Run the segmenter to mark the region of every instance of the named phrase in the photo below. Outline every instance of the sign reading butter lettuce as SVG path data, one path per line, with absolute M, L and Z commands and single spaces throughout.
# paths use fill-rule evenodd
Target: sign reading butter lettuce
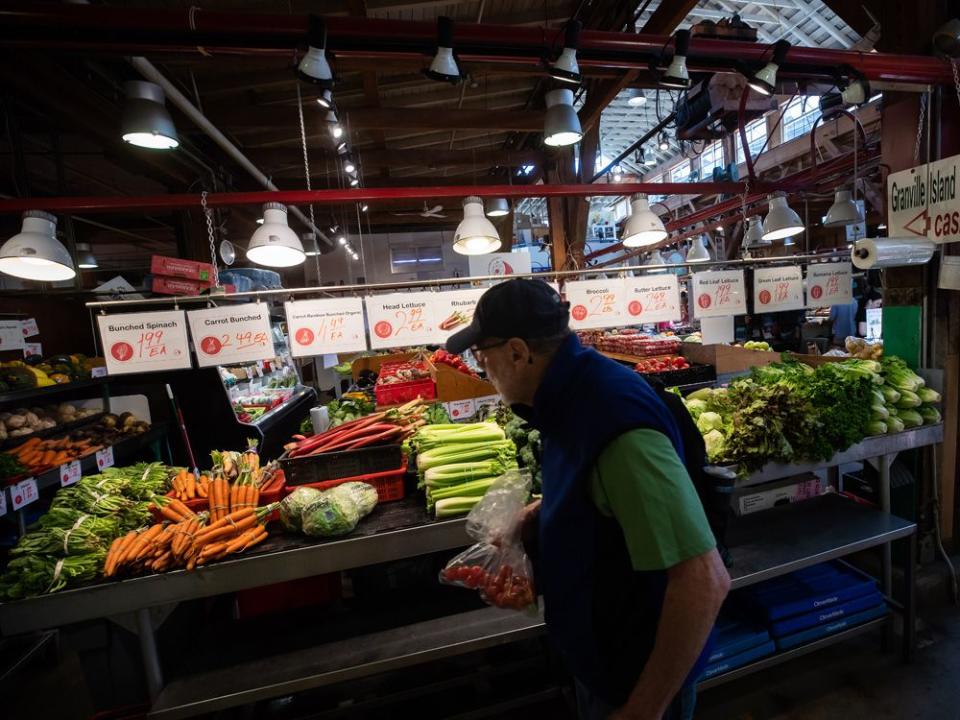
M 192 367 L 187 336 L 187 324 L 183 310 L 143 313 L 129 313 L 96 316 L 108 374 L 113 375 L 188 368 Z
M 625 279 L 624 300 L 626 312 L 624 318 L 626 324 L 636 324 L 677 321 L 681 319 L 679 285 L 677 276 L 672 274 L 650 275 Z
M 477 304 L 486 289 L 478 288 L 473 289 L 446 291 L 432 294 L 433 313 L 437 323 L 438 335 L 444 340 L 468 326 L 472 320 Z
M 433 311 L 433 306 L 437 293 L 425 292 L 415 293 L 394 293 L 365 297 L 364 301 L 370 333 L 370 348 L 375 349 L 391 348 L 427 344 L 440 344 L 443 340 L 437 329 Z
M 198 363 L 202 367 L 248 362 L 274 357 L 275 353 L 269 318 L 269 309 L 265 303 L 251 303 L 243 305 L 191 311 L 187 313 Z
M 367 349 L 362 300 L 358 298 L 328 298 L 324 299 L 285 302 L 285 307 L 290 349 L 293 357 L 302 357 L 363 351 Z
M 776 267 L 758 268 L 753 271 L 753 313 L 774 312 L 800 309 L 804 307 L 802 270 L 798 265 L 787 267 Z
M 570 326 L 574 329 L 585 329 L 614 327 L 625 324 L 623 305 L 626 290 L 623 279 L 572 281 L 564 283 L 566 298 L 570 305 Z
M 696 318 L 701 318 L 743 314 L 747 313 L 744 274 L 742 270 L 729 270 L 725 271 L 711 271 L 693 274 L 693 304 Z
M 852 300 L 852 286 L 851 263 L 846 262 L 812 264 L 807 266 L 807 306 L 812 307 L 824 307 L 837 304 L 849 304 Z

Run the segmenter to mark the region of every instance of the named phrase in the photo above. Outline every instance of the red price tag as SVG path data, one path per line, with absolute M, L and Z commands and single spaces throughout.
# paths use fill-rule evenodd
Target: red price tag
M 81 464 L 79 460 L 75 460 L 61 465 L 59 470 L 61 486 L 66 487 L 75 484 L 81 477 Z
M 823 295 L 823 289 L 821 285 L 816 285 L 811 288 L 810 292 L 812 299 L 819 300 Z
M 39 498 L 39 493 L 37 483 L 35 479 L 31 477 L 11 486 L 10 490 L 13 510 L 18 510 L 35 501 Z
M 771 297 L 771 293 L 767 290 L 762 290 L 759 294 L 759 299 L 760 303 L 765 305 L 770 303 Z
M 101 470 L 114 466 L 114 456 L 113 447 L 110 446 L 96 452 L 96 460 L 98 469 Z

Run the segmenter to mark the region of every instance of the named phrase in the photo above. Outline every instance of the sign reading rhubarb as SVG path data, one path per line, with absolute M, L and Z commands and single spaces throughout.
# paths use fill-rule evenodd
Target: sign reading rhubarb
M 774 312 L 800 309 L 804 307 L 802 270 L 799 266 L 789 266 L 787 267 L 778 267 L 756 268 L 753 272 L 753 313 Z
M 467 327 L 472 320 L 476 306 L 485 289 L 477 288 L 471 289 L 439 292 L 434 294 L 433 301 L 433 315 L 437 322 L 438 335 L 445 341 L 451 335 Z
M 248 304 L 191 311 L 187 313 L 198 363 L 202 367 L 248 362 L 275 357 L 275 353 L 270 324 L 269 309 L 265 303 L 250 303 Z
M 624 281 L 625 286 L 624 301 L 626 303 L 624 319 L 624 324 L 637 324 L 678 321 L 681 317 L 679 285 L 677 276 L 672 274 L 664 274 L 629 278 Z
M 359 352 L 367 349 L 362 300 L 358 298 L 346 297 L 286 302 L 285 307 L 290 349 L 293 357 L 303 357 L 339 353 Z
M 187 326 L 183 310 L 157 312 L 98 315 L 97 320 L 108 375 L 115 375 L 165 370 L 191 368 L 191 364 L 187 335 Z
M 370 349 L 391 348 L 427 344 L 442 344 L 442 338 L 438 332 L 433 313 L 433 306 L 437 293 L 425 292 L 395 293 L 364 297 L 370 336 Z
M 622 325 L 628 321 L 624 318 L 623 302 L 627 290 L 622 279 L 606 279 L 602 280 L 572 281 L 567 282 L 564 287 L 566 298 L 570 305 L 570 326 L 574 329 L 584 329 L 614 327 Z
M 693 274 L 693 305 L 696 318 L 715 317 L 743 314 L 747 313 L 744 274 L 742 270 L 728 270 L 724 271 L 711 271 Z
M 829 263 L 812 264 L 807 266 L 807 307 L 824 307 L 839 304 L 849 304 L 852 300 L 852 286 L 851 263 L 847 262 Z

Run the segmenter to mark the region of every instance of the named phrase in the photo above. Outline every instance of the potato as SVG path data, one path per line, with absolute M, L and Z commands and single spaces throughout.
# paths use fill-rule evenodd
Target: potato
M 14 430 L 24 427 L 27 423 L 26 415 L 16 414 L 8 417 L 5 422 L 7 428 Z

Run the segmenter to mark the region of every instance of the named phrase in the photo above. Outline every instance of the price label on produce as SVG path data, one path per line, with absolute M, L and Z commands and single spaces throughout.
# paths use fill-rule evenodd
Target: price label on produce
M 93 367 L 91 370 L 91 378 L 101 378 L 107 376 L 107 368 L 103 366 Z
M 747 314 L 744 274 L 742 270 L 728 270 L 697 273 L 693 273 L 693 305 L 696 318 L 714 317 Z
M 114 451 L 112 445 L 96 452 L 96 460 L 98 468 L 101 471 L 107 468 L 114 466 Z
M 192 311 L 187 314 L 199 367 L 248 363 L 276 356 L 270 325 L 269 309 L 266 303 L 249 303 L 249 304 Z
M 425 292 L 395 293 L 365 297 L 364 300 L 370 332 L 370 348 L 375 349 L 390 348 L 425 344 L 440 344 L 444 341 L 437 329 L 433 311 L 435 293 Z
M 25 343 L 23 350 L 24 357 L 28 357 L 34 355 L 43 355 L 42 344 L 40 343 Z
M 672 274 L 653 275 L 624 279 L 625 324 L 631 325 L 649 323 L 679 321 L 681 317 L 679 284 L 677 276 Z
M 472 320 L 476 306 L 486 289 L 480 288 L 474 289 L 458 290 L 433 293 L 433 313 L 437 323 L 438 334 L 444 341 L 452 335 L 468 326 Z
M 304 357 L 338 353 L 358 352 L 367 350 L 362 300 L 358 298 L 327 298 L 313 300 L 285 302 L 285 309 L 291 354 L 295 357 Z
M 35 479 L 31 477 L 13 485 L 10 488 L 12 509 L 18 510 L 36 501 L 39 497 L 39 492 L 37 483 Z
M 24 346 L 24 337 L 22 331 L 21 321 L 17 320 L 5 320 L 0 322 L 0 351 L 22 350 Z
M 21 327 L 23 338 L 31 337 L 39 334 L 39 328 L 36 319 L 31 317 L 21 322 Z
M 184 311 L 147 312 L 96 316 L 106 363 L 106 374 L 113 375 L 190 368 L 191 360 L 188 348 L 187 331 Z
M 821 263 L 808 265 L 806 282 L 807 286 L 807 307 L 824 307 L 839 304 L 849 304 L 852 300 L 852 285 L 851 264 L 846 261 L 836 263 Z
M 799 266 L 756 268 L 753 272 L 753 313 L 775 312 L 800 309 L 804 308 L 802 271 Z
M 81 464 L 79 460 L 75 460 L 68 463 L 62 464 L 59 469 L 61 486 L 66 487 L 75 484 L 81 477 Z
M 495 409 L 500 400 L 500 395 L 490 395 L 481 397 L 475 399 L 476 409 L 478 412 L 485 408 L 490 408 L 491 411 Z
M 475 399 L 466 399 L 462 400 L 452 401 L 446 404 L 447 411 L 452 421 L 462 421 L 473 417 L 476 413 L 477 409 L 477 405 Z
M 564 287 L 567 300 L 570 304 L 570 326 L 574 329 L 583 329 L 615 327 L 628 323 L 624 318 L 623 303 L 626 293 L 626 287 L 622 279 L 572 281 L 566 282 Z

